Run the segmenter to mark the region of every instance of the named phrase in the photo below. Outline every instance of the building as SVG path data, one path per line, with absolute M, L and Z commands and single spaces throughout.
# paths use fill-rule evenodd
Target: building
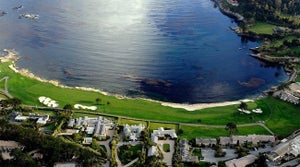
M 283 157 L 288 154 L 288 155 L 292 155 L 292 156 L 296 157 L 300 155 L 300 135 L 298 135 L 290 140 L 286 140 L 282 143 L 281 143 L 275 147 L 275 148 L 268 156 L 270 159 L 274 161 Z
M 184 139 L 179 141 L 180 152 L 181 160 L 184 162 L 199 162 L 199 157 L 197 156 L 193 156 L 191 153 L 191 148 L 189 144 L 188 145 L 188 140 Z
M 169 136 L 173 139 L 177 138 L 177 135 L 175 130 L 174 129 L 166 130 L 162 127 L 158 128 L 158 130 L 154 130 L 152 134 L 150 134 L 158 137 L 164 137 Z
M 253 143 L 251 144 L 256 145 L 260 142 L 269 142 L 274 143 L 276 139 L 275 140 L 275 136 L 269 135 L 250 135 L 244 136 L 238 135 L 240 136 L 224 137 L 220 137 L 220 145 L 234 145 L 248 143 Z
M 54 164 L 54 167 L 77 167 L 78 166 L 76 162 L 58 162 Z
M 49 119 L 49 115 L 43 115 L 45 116 L 40 116 L 37 121 L 36 123 L 39 124 L 46 124 Z
M 47 120 L 48 122 L 50 118 L 49 115 L 42 115 L 33 113 L 29 113 L 29 116 L 24 116 L 20 113 L 15 113 L 12 115 L 15 115 L 14 120 L 18 122 L 20 122 L 24 121 L 28 119 L 37 119 L 36 123 L 39 124 L 43 124 L 43 125 L 47 123 Z
M 166 130 L 162 127 L 158 128 L 158 130 L 153 130 L 153 132 L 151 134 L 151 141 L 157 144 L 158 141 L 160 137 L 168 137 L 168 136 L 172 138 L 172 139 L 176 139 L 177 137 L 176 131 L 174 129 Z M 148 156 L 158 155 L 157 148 L 156 146 L 152 146 L 148 151 Z
M 91 137 L 85 137 L 83 140 L 83 144 L 91 144 L 93 140 L 93 138 Z
M 251 155 L 248 155 L 244 157 L 237 159 L 233 159 L 225 162 L 226 166 L 229 167 L 244 167 L 248 165 L 253 163 L 257 158 L 256 156 L 249 154 Z
M 114 123 L 111 121 L 107 119 L 100 116 L 97 118 L 90 118 L 86 116 L 85 117 L 81 117 L 74 119 L 70 119 L 68 123 L 68 126 L 72 128 L 76 128 L 86 132 L 86 133 L 94 136 L 97 137 L 103 138 L 107 136 L 107 131 L 108 129 L 112 129 L 114 127 Z
M 126 124 L 123 129 L 124 135 L 128 137 L 130 138 L 128 139 L 135 141 L 140 137 L 141 133 L 144 129 L 145 128 L 143 124 L 135 125 L 130 125 Z
M 20 143 L 14 141 L 10 141 L 0 140 L 0 153 L 2 154 L 0 154 L 4 160 L 14 159 L 13 158 L 9 153 L 12 152 L 10 151 L 16 148 L 20 148 L 22 150 L 24 149 L 24 145 L 23 147 Z
M 205 145 L 203 146 L 208 146 L 217 145 L 217 140 L 213 138 L 197 138 L 195 139 L 196 145 L 200 146 Z

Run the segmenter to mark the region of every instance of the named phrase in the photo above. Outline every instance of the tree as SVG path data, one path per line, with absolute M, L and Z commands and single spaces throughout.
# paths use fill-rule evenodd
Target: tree
M 245 102 L 241 102 L 239 106 L 240 110 L 241 109 L 247 110 L 248 107 L 246 103 Z
M 66 104 L 63 108 L 65 110 L 72 110 L 73 108 L 74 107 L 70 104 Z
M 17 98 L 13 98 L 9 100 L 11 104 L 13 107 L 14 108 L 16 108 L 20 106 L 22 102 L 21 99 Z
M 228 131 L 229 135 L 229 136 L 233 136 L 231 135 L 236 134 L 237 130 L 237 128 L 236 124 L 235 124 L 231 122 L 229 123 L 227 123 L 226 127 L 225 125 L 225 130 Z
M 95 100 L 98 105 L 102 100 L 102 99 L 98 97 L 99 98 L 95 98 L 97 99 Z

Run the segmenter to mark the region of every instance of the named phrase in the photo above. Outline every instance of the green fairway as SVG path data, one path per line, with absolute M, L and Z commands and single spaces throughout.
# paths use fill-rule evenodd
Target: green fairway
M 15 97 L 22 99 L 25 104 L 37 106 L 43 106 L 38 100 L 38 96 L 45 96 L 57 101 L 61 107 L 67 104 L 75 104 L 77 103 L 89 106 L 95 105 L 98 106 L 98 112 L 117 115 L 154 120 L 159 120 L 176 122 L 197 123 L 201 119 L 202 123 L 211 124 L 225 124 L 229 122 L 242 123 L 249 123 L 258 120 L 264 119 L 265 115 L 255 115 L 250 120 L 248 115 L 242 115 L 237 112 L 236 105 L 230 106 L 213 108 L 189 112 L 183 109 L 179 109 L 163 106 L 159 103 L 140 99 L 118 99 L 113 96 L 108 96 L 95 92 L 86 91 L 75 89 L 58 87 L 51 84 L 38 81 L 13 72 L 13 71 L 8 68 L 9 63 L 2 63 L 0 67 L 1 72 L 0 77 L 9 76 L 9 92 Z M 101 104 L 96 103 L 96 98 L 101 98 Z
M 120 125 L 125 125 L 126 124 L 131 125 L 135 125 L 142 124 L 146 126 L 147 124 L 147 122 L 143 121 L 132 120 L 128 119 L 120 119 L 119 122 Z
M 165 128 L 177 130 L 177 126 L 178 127 L 176 124 L 169 124 L 157 123 L 151 122 L 150 125 L 150 129 L 149 127 L 150 131 L 156 130 L 161 127 L 165 127 L 163 128 L 167 129 Z
M 250 27 L 248 30 L 257 34 L 264 34 L 271 35 L 273 34 L 273 30 L 276 26 L 274 25 L 262 22 L 257 22 L 257 23 Z
M 42 110 L 34 110 L 34 113 L 38 114 L 42 114 L 42 115 L 46 114 L 53 117 L 56 116 L 56 113 L 52 111 Z
M 228 132 L 224 129 L 226 128 L 218 128 L 202 127 L 190 126 L 182 125 L 179 127 L 183 130 L 183 134 L 178 137 L 183 138 L 184 138 L 189 140 L 195 138 L 217 138 L 221 136 L 228 136 Z M 270 135 L 270 133 L 260 126 L 251 126 L 247 127 L 238 127 L 238 131 L 236 135 L 240 135 L 257 134 L 265 134 Z
M 277 99 L 270 97 L 260 100 L 260 102 L 266 104 L 271 112 L 271 117 L 266 121 L 266 125 L 276 134 L 282 137 L 284 137 L 290 134 L 294 131 L 298 129 L 300 129 L 300 120 L 299 122 L 300 114 L 300 106 L 292 105 Z

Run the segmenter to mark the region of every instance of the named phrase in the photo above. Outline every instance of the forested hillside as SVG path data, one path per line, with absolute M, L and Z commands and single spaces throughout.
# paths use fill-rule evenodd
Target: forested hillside
M 282 26 L 286 26 L 292 28 L 299 28 L 300 26 L 300 0 L 238 0 L 239 5 L 237 6 L 233 6 L 228 4 L 225 6 L 229 7 L 231 11 L 239 13 L 244 16 L 247 20 L 247 21 L 251 23 L 252 22 L 259 21 L 268 22 Z

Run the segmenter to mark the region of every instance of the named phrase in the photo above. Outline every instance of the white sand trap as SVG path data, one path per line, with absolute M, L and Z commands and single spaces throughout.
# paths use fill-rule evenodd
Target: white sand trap
M 54 107 L 55 108 L 59 106 L 59 104 L 54 100 L 53 100 L 50 98 L 43 96 L 41 96 L 38 98 L 39 102 L 40 102 L 45 105 L 49 107 Z
M 98 109 L 97 108 L 96 106 L 86 106 L 79 104 L 75 104 L 74 107 L 75 109 L 79 109 L 92 110 L 94 111 Z
M 257 113 L 263 113 L 263 111 L 259 108 L 257 109 L 252 110 L 252 112 Z
M 39 99 L 39 102 L 43 103 L 46 98 L 47 97 L 41 96 L 37 99 Z

